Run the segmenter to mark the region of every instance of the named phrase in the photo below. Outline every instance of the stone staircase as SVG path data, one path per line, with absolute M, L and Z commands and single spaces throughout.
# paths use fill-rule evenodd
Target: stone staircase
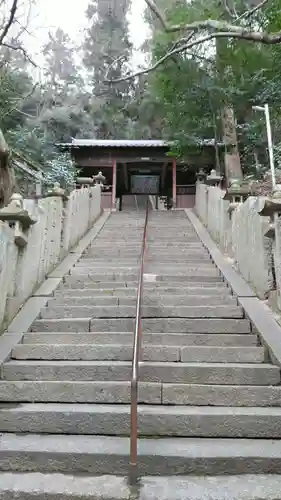
M 281 479 L 238 475 L 281 474 L 281 402 L 280 369 L 269 361 L 268 354 L 235 298 L 227 287 L 184 212 L 150 212 L 148 231 L 148 250 L 146 255 L 143 316 L 143 348 L 140 375 L 138 418 L 139 436 L 139 472 L 143 478 L 141 498 L 170 499 L 274 498 L 262 489 L 268 484 L 280 491 Z M 0 386 L 0 499 L 26 498 L 61 499 L 132 498 L 132 492 L 122 477 L 128 474 L 130 422 L 130 385 L 132 350 L 139 258 L 144 219 L 143 212 L 124 212 L 111 215 L 100 233 L 65 279 L 20 344 L 13 349 L 10 359 L 3 365 Z M 261 484 L 260 496 L 247 496 L 246 484 Z M 202 496 L 214 490 L 218 496 Z M 229 494 L 222 497 L 228 487 Z

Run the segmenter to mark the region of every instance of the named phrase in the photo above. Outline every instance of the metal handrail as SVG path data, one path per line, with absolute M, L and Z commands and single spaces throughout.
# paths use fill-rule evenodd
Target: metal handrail
M 147 198 L 145 219 L 142 242 L 140 261 L 137 296 L 136 311 L 136 319 L 134 336 L 133 351 L 131 386 L 131 422 L 130 445 L 130 464 L 132 473 L 136 470 L 137 462 L 137 442 L 138 438 L 137 419 L 138 391 L 139 366 L 141 346 L 142 324 L 142 306 L 143 286 L 144 264 L 146 247 L 147 237 L 148 213 L 148 198 Z

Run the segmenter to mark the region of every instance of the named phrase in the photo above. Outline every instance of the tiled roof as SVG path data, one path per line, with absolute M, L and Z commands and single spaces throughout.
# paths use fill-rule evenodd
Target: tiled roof
M 168 148 L 172 145 L 172 142 L 161 140 L 108 140 L 86 139 L 75 139 L 73 138 L 71 143 L 61 143 L 56 145 L 70 148 L 73 147 L 98 147 L 111 148 L 126 147 L 157 148 L 157 147 Z M 215 139 L 197 139 L 199 140 L 190 143 L 190 146 L 215 146 Z M 217 146 L 222 147 L 223 143 L 219 142 Z
M 72 139 L 72 146 L 78 146 L 101 147 L 168 147 L 168 143 L 162 140 L 103 140 L 81 139 Z

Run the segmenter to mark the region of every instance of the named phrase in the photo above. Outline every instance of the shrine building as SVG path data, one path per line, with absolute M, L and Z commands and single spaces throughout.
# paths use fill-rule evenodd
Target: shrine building
M 69 150 L 78 169 L 80 178 L 91 178 L 101 172 L 106 180 L 103 195 L 103 208 L 119 209 L 127 204 L 132 197 L 141 199 L 144 194 L 154 196 L 157 204 L 158 197 L 170 199 L 172 204 L 173 208 L 190 208 L 194 206 L 195 200 L 196 173 L 202 168 L 208 175 L 213 168 L 220 172 L 224 150 L 223 144 L 218 144 L 213 140 L 205 140 L 190 146 L 184 159 L 178 159 L 171 156 L 171 146 L 163 140 L 103 140 L 73 139 L 71 143 L 66 143 L 57 145 L 62 150 Z

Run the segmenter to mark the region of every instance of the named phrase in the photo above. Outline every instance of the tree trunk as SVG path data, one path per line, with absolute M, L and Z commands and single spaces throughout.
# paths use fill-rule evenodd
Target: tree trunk
M 8 204 L 14 189 L 15 181 L 14 172 L 9 160 L 9 150 L 3 134 L 0 128 L 0 208 L 2 208 Z
M 225 154 L 225 171 L 226 183 L 228 186 L 231 179 L 242 179 L 243 175 L 238 148 L 238 142 L 236 128 L 236 122 L 234 110 L 231 102 L 229 102 L 226 96 L 222 93 L 221 96 L 221 123 L 222 139 L 226 147 Z M 216 39 L 216 62 L 219 86 L 224 88 L 227 83 L 227 75 L 231 69 L 228 64 L 227 51 L 228 53 L 227 41 L 222 39 Z
M 234 113 L 234 109 L 229 105 L 225 105 L 222 110 L 221 116 L 222 118 L 222 127 L 223 141 L 226 147 L 225 154 L 225 173 L 228 186 L 231 179 L 242 179 L 243 175 L 238 147 L 237 135 L 236 128 L 236 122 Z

